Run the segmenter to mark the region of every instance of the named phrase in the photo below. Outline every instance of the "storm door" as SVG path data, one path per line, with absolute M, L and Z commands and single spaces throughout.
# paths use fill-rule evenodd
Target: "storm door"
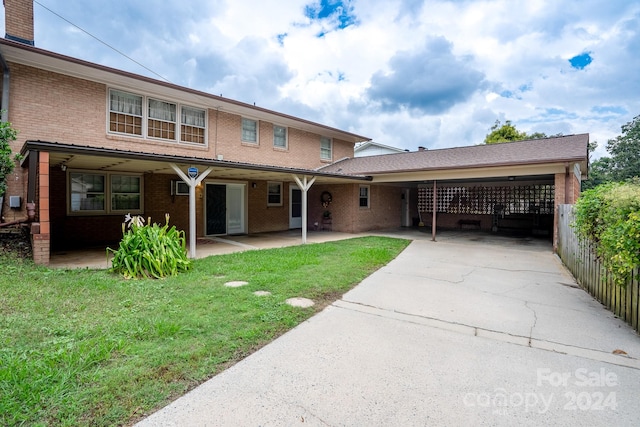
M 302 194 L 301 190 L 294 185 L 289 185 L 290 191 L 290 216 L 289 229 L 298 229 L 302 227 Z

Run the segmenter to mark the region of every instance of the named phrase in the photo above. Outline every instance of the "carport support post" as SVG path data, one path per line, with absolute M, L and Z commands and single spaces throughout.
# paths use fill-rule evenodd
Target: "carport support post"
M 214 168 L 210 167 L 203 172 L 198 176 L 194 178 L 188 176 L 175 164 L 171 163 L 169 164 L 179 177 L 189 186 L 189 258 L 196 258 L 196 186 L 209 175 Z
M 302 193 L 301 207 L 302 207 L 301 217 L 302 225 L 302 244 L 305 244 L 307 239 L 307 210 L 308 212 L 307 203 L 307 193 L 315 181 L 317 177 L 312 177 L 308 182 L 306 176 L 304 176 L 302 181 L 297 175 L 292 175 L 292 176 Z
M 436 218 L 437 206 L 436 208 L 437 200 L 437 195 L 436 180 L 434 180 L 433 185 L 433 201 L 432 222 L 432 241 L 436 241 Z

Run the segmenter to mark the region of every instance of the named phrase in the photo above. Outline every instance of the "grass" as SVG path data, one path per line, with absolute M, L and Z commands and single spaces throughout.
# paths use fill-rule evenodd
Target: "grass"
M 164 279 L 127 280 L 103 270 L 55 270 L 34 266 L 31 262 L 8 256 L 0 256 L 0 382 L 0 425 L 128 425 L 158 409 L 261 347 L 322 309 L 371 273 L 397 256 L 409 244 L 406 240 L 378 237 L 365 237 L 334 242 L 222 255 L 196 260 L 192 271 Z M 291 307 L 283 302 L 289 297 L 305 297 L 316 301 L 316 306 L 304 309 Z M 246 280 L 249 285 L 239 288 L 224 287 L 225 281 Z M 270 291 L 272 295 L 260 298 L 252 293 L 258 290 Z

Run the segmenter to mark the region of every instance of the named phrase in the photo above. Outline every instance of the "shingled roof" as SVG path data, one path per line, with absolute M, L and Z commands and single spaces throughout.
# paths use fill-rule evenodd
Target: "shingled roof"
M 585 162 L 585 168 L 588 157 L 588 150 L 589 134 L 584 134 L 564 136 L 487 145 L 480 145 L 373 156 L 344 159 L 319 169 L 323 172 L 360 175 L 382 174 L 429 170 L 458 169 L 555 163 L 562 162 Z

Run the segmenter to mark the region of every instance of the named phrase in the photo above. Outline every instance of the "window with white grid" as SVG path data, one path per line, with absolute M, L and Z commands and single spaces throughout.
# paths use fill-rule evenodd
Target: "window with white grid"
M 206 126 L 206 114 L 205 110 L 184 106 L 181 107 L 181 141 L 185 142 L 201 144 L 205 144 Z
M 143 97 L 137 95 L 115 90 L 110 90 L 109 95 L 109 130 L 112 132 L 131 135 L 142 136 L 143 104 Z
M 170 140 L 176 140 L 176 104 L 153 99 L 148 99 L 148 118 L 147 133 L 149 137 Z

